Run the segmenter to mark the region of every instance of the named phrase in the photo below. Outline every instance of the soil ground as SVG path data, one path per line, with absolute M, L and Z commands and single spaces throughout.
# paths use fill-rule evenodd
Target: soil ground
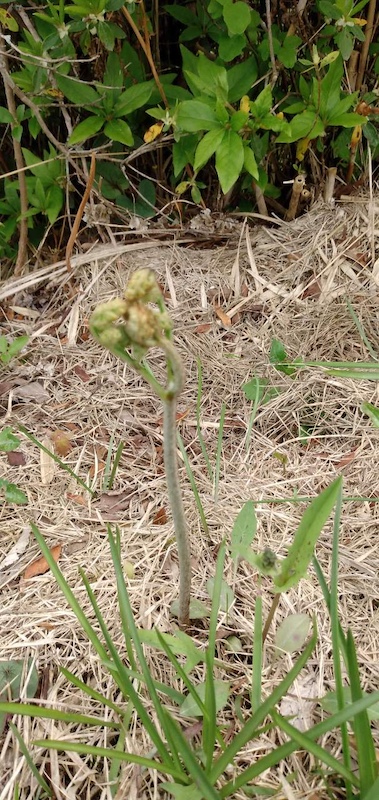
M 26 333 L 32 336 L 22 358 L 13 361 L 1 376 L 2 427 L 21 423 L 51 451 L 57 446 L 57 431 L 65 432 L 67 452 L 62 458 L 96 493 L 95 499 L 23 435 L 20 449 L 23 463 L 12 467 L 2 453 L 1 473 L 28 493 L 28 506 L 1 506 L 0 560 L 4 559 L 32 519 L 51 546 L 62 545 L 59 566 L 88 615 L 92 614 L 77 568 L 83 566 L 113 638 L 123 646 L 107 537 L 107 523 L 117 523 L 121 531 L 123 557 L 135 574 L 127 582 L 138 626 L 173 631 L 169 607 L 177 595 L 178 565 L 163 468 L 162 407 L 147 385 L 88 337 L 88 318 L 97 304 L 121 294 L 134 269 L 149 266 L 157 272 L 174 325 L 174 338 L 185 365 L 186 385 L 179 403 L 179 428 L 210 528 L 207 537 L 199 522 L 194 496 L 179 452 L 181 478 L 191 539 L 194 596 L 209 604 L 207 580 L 214 575 L 217 546 L 231 531 L 236 516 L 247 499 L 256 501 L 257 527 L 254 549 L 270 548 L 284 556 L 307 502 L 341 473 L 345 477 L 340 542 L 340 615 L 343 628 L 350 626 L 356 641 L 364 690 L 379 689 L 378 545 L 379 493 L 379 431 L 360 408 L 365 401 L 379 406 L 378 383 L 329 375 L 322 367 L 301 369 L 292 377 L 277 371 L 269 359 L 273 338 L 282 342 L 289 357 L 315 361 L 367 361 L 379 356 L 378 297 L 379 275 L 379 200 L 362 195 L 330 207 L 319 204 L 296 221 L 263 226 L 253 219 L 231 222 L 221 231 L 214 220 L 199 216 L 197 234 L 184 244 L 157 242 L 152 235 L 145 242 L 98 249 L 72 259 L 76 294 L 72 301 L 63 263 L 0 286 L 0 296 L 7 308 L 8 323 L 2 319 L 2 331 L 12 337 Z M 113 683 L 99 662 L 50 572 L 25 579 L 24 569 L 39 556 L 32 534 L 25 550 L 10 566 L 0 569 L 1 601 L 0 658 L 34 658 L 43 681 L 42 703 L 102 716 L 103 709 L 68 683 L 58 670 L 61 665 L 112 698 Z M 264 653 L 263 691 L 266 695 L 288 670 L 296 655 L 274 656 L 273 637 L 278 624 L 290 613 L 316 614 L 319 633 L 318 647 L 293 689 L 283 713 L 295 714 L 306 729 L 323 715 L 317 699 L 333 688 L 331 638 L 329 620 L 314 571 L 281 599 Z M 223 713 L 225 724 L 238 726 L 236 701 L 246 717 L 251 673 L 252 631 L 258 574 L 244 561 L 236 570 L 228 558 L 225 575 L 236 597 L 230 612 L 219 614 L 218 658 L 223 662 L 219 676 L 231 680 L 231 697 Z M 56 798 L 111 799 L 107 764 L 82 756 L 29 746 L 35 763 L 50 776 Z M 301 754 L 261 778 L 261 785 L 279 788 L 276 797 L 288 800 L 323 800 L 330 796 L 314 760 Z M 17 782 L 22 800 L 36 796 L 36 783 L 10 729 L 2 739 L 0 800 L 12 800 Z M 19 725 L 25 740 L 62 737 L 102 746 L 110 742 L 106 728 L 71 730 L 65 723 L 23 719 Z M 125 765 L 117 798 L 167 798 L 156 775 Z M 199 362 L 202 366 L 201 428 L 212 468 L 216 462 L 221 411 L 225 407 L 217 488 L 208 473 L 197 435 L 196 412 Z M 258 409 L 249 435 L 252 405 L 240 387 L 257 375 L 278 391 Z M 235 761 L 236 773 L 285 739 L 270 730 L 246 748 Z M 159 652 L 146 648 L 156 680 L 170 680 L 181 691 L 183 687 Z M 104 491 L 105 464 L 110 445 L 114 454 L 121 441 L 124 447 L 112 491 Z M 316 553 L 327 577 L 330 573 L 332 520 L 328 521 L 319 540 Z M 129 730 L 128 749 L 146 756 L 151 745 L 136 719 Z M 203 644 L 206 640 L 206 622 L 196 624 L 192 635 Z M 226 639 L 232 633 L 240 639 L 240 652 L 230 653 Z M 340 743 L 331 735 L 321 743 L 340 756 Z M 265 615 L 272 597 L 268 580 L 262 588 Z M 159 374 L 161 363 L 159 353 L 151 360 Z M 205 243 L 216 236 L 223 237 L 210 248 Z M 351 308 L 361 324 L 358 330 Z

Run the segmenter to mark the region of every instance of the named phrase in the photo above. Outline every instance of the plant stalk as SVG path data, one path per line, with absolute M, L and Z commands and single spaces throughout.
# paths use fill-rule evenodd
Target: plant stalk
M 180 485 L 176 449 L 176 395 L 164 401 L 164 420 L 163 424 L 164 446 L 164 460 L 169 499 L 171 506 L 178 551 L 180 577 L 179 596 L 179 624 L 183 629 L 189 625 L 190 592 L 191 582 L 191 560 L 188 534 Z

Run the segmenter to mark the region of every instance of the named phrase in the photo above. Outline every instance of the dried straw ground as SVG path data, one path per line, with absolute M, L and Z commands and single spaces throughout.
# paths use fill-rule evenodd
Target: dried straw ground
M 219 247 L 154 243 L 121 246 L 74 259 L 78 298 L 74 305 L 69 301 L 64 267 L 51 268 L 0 288 L 0 295 L 25 310 L 4 330 L 13 335 L 31 333 L 26 363 L 14 363 L 2 379 L 10 383 L 2 397 L 3 425 L 19 421 L 42 441 L 61 428 L 69 433 L 73 445 L 66 462 L 85 480 L 91 481 L 101 498 L 91 503 L 85 492 L 60 469 L 41 480 L 40 452 L 24 438 L 25 466 L 10 468 L 2 456 L 1 472 L 28 491 L 29 507 L 1 508 L 1 555 L 3 559 L 32 517 L 51 546 L 62 543 L 61 569 L 90 616 L 89 604 L 77 573 L 83 565 L 113 636 L 123 647 L 106 535 L 106 522 L 117 522 L 122 532 L 123 557 L 136 569 L 128 588 L 138 624 L 144 628 L 173 629 L 168 607 L 177 594 L 177 559 L 169 510 L 165 524 L 154 524 L 156 511 L 168 507 L 162 461 L 162 409 L 145 384 L 87 337 L 86 321 L 96 304 L 120 294 L 134 268 L 152 266 L 164 286 L 188 380 L 180 402 L 180 429 L 210 527 L 209 541 L 200 527 L 193 495 L 182 463 L 181 473 L 185 505 L 191 533 L 195 596 L 207 602 L 206 582 L 214 573 L 216 545 L 230 533 L 236 514 L 248 498 L 258 501 L 256 547 L 267 546 L 284 555 L 305 505 L 291 501 L 294 495 L 312 497 L 341 472 L 346 496 L 357 498 L 344 503 L 340 547 L 340 613 L 344 627 L 350 624 L 357 643 L 364 688 L 378 689 L 378 567 L 379 433 L 360 409 L 363 400 L 379 404 L 376 384 L 332 378 L 319 369 L 302 370 L 294 380 L 279 373 L 268 363 L 272 337 L 282 340 L 290 357 L 335 360 L 368 360 L 370 356 L 348 310 L 349 299 L 373 347 L 378 354 L 379 202 L 362 196 L 331 209 L 318 205 L 299 220 L 270 227 L 233 222 L 235 233 Z M 60 664 L 112 697 L 112 684 L 99 663 L 50 573 L 25 581 L 21 573 L 39 555 L 32 537 L 26 552 L 1 578 L 1 658 L 33 656 L 44 679 L 44 699 L 39 702 L 101 715 L 103 710 L 70 686 L 57 672 Z M 329 622 L 314 574 L 282 599 L 274 624 L 293 612 L 316 613 L 320 644 L 289 699 L 307 726 L 321 716 L 317 698 L 333 687 Z M 247 714 L 256 574 L 244 563 L 235 574 L 229 561 L 225 577 L 232 585 L 237 599 L 227 618 L 220 614 L 219 625 L 241 637 L 243 652 L 231 655 L 220 636 L 218 656 L 225 662 L 219 676 L 231 679 L 232 691 L 224 722 L 239 727 L 234 711 L 237 694 L 243 714 Z M 111 798 L 106 764 L 72 754 L 58 754 L 30 747 L 36 764 L 50 774 L 56 798 Z M 322 800 L 329 796 L 311 758 L 300 755 L 261 779 L 265 786 L 279 786 L 279 797 L 289 800 Z M 2 742 L 0 800 L 11 800 L 17 781 L 22 799 L 35 797 L 36 784 L 10 731 Z M 207 473 L 196 432 L 197 359 L 203 367 L 202 428 L 212 464 L 215 460 L 221 405 L 226 409 L 217 500 Z M 20 721 L 23 738 L 60 737 L 101 745 L 109 743 L 107 729 L 70 730 L 62 723 Z M 126 765 L 117 798 L 166 798 L 157 776 Z M 266 377 L 281 393 L 258 410 L 250 447 L 245 447 L 251 408 L 240 387 L 254 375 Z M 104 457 L 111 437 L 125 445 L 111 500 L 101 495 Z M 289 656 L 274 662 L 271 637 L 265 651 L 264 693 L 277 683 L 293 661 Z M 236 772 L 278 744 L 281 738 L 269 732 L 245 750 L 235 764 Z M 147 754 L 151 746 L 135 718 L 126 744 L 134 753 Z M 331 522 L 325 526 L 316 551 L 328 575 L 331 552 Z M 162 655 L 147 650 L 157 680 L 175 680 Z M 22 381 L 38 383 L 37 394 L 18 395 Z M 227 328 L 215 314 L 214 300 L 235 324 Z M 298 430 L 307 424 L 313 432 L 307 444 L 302 442 Z M 339 742 L 330 736 L 323 742 L 339 755 Z M 199 642 L 205 642 L 204 625 L 193 631 Z M 265 612 L 270 599 L 267 583 Z

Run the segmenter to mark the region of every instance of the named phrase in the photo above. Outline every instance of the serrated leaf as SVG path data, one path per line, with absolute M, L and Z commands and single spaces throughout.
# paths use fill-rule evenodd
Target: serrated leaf
M 231 683 L 217 679 L 213 681 L 214 689 L 216 712 L 222 710 L 228 701 Z M 180 715 L 188 717 L 203 717 L 201 710 L 192 696 L 193 695 L 188 694 L 180 707 Z M 206 683 L 204 682 L 195 686 L 198 695 L 204 704 L 205 698 Z
M 216 151 L 216 168 L 222 191 L 225 195 L 231 189 L 237 180 L 243 167 L 244 159 L 244 149 L 241 137 L 235 132 L 231 130 L 226 130 L 222 140 Z
M 315 545 L 325 524 L 333 509 L 342 486 L 342 476 L 334 481 L 313 500 L 305 511 L 295 534 L 294 539 L 287 556 L 281 563 L 280 571 L 273 578 L 276 591 L 281 592 L 286 591 L 295 585 L 305 576 L 314 552 Z
M 98 133 L 103 126 L 105 121 L 104 118 L 97 116 L 91 116 L 78 124 L 74 129 L 68 140 L 69 145 L 76 144 L 82 142 Z
M 281 623 L 276 632 L 275 637 L 275 645 L 278 650 L 290 653 L 296 652 L 302 648 L 307 638 L 311 624 L 311 620 L 309 616 L 305 614 L 294 614 L 289 616 Z
M 257 525 L 254 503 L 249 499 L 243 506 L 238 514 L 234 523 L 231 538 L 230 554 L 233 559 L 241 558 L 245 558 L 246 554 L 249 550 L 256 533 Z
M 134 142 L 134 138 L 130 128 L 124 120 L 118 119 L 107 122 L 104 128 L 104 133 L 110 140 L 122 143 L 128 146 L 132 146 Z

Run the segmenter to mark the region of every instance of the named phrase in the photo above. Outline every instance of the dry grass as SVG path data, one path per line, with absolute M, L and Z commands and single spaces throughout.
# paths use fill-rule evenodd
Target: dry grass
M 378 567 L 379 433 L 359 410 L 363 400 L 379 404 L 376 384 L 329 377 L 319 369 L 301 371 L 294 380 L 279 373 L 268 363 L 272 337 L 282 340 L 290 357 L 336 360 L 368 360 L 369 356 L 345 304 L 349 298 L 374 348 L 379 352 L 378 317 L 378 263 L 372 259 L 379 239 L 379 204 L 362 197 L 331 210 L 320 205 L 298 220 L 271 228 L 239 226 L 237 237 L 212 250 L 151 243 L 107 250 L 106 257 L 82 256 L 76 259 L 75 278 L 78 294 L 74 305 L 68 296 L 67 279 L 61 266 L 0 287 L 0 297 L 19 291 L 7 301 L 25 309 L 2 329 L 12 335 L 32 334 L 25 363 L 14 363 L 2 379 L 13 385 L 2 395 L 3 425 L 21 422 L 40 440 L 63 428 L 72 438 L 72 450 L 65 460 L 101 497 L 94 501 L 59 469 L 43 484 L 39 450 L 24 438 L 25 466 L 10 468 L 2 456 L 1 471 L 27 491 L 31 503 L 25 508 L 1 507 L 1 560 L 32 517 L 50 545 L 63 543 L 60 567 L 85 609 L 92 614 L 77 572 L 83 565 L 114 639 L 123 647 L 106 534 L 106 522 L 117 522 L 122 530 L 123 557 L 134 564 L 135 576 L 128 586 L 138 625 L 170 631 L 169 605 L 177 594 L 178 572 L 171 520 L 163 525 L 153 525 L 156 510 L 167 504 L 162 455 L 162 408 L 147 386 L 88 338 L 86 322 L 95 305 L 121 293 L 133 269 L 151 265 L 167 292 L 167 303 L 175 325 L 175 339 L 185 364 L 187 379 L 179 410 L 186 414 L 179 424 L 210 527 L 210 542 L 201 531 L 189 482 L 182 467 L 184 500 L 191 531 L 195 596 L 207 601 L 206 581 L 214 573 L 216 545 L 229 534 L 240 507 L 249 497 L 257 501 L 257 548 L 268 545 L 282 555 L 286 551 L 305 504 L 292 502 L 294 495 L 312 497 L 342 471 L 345 494 L 358 499 L 344 503 L 340 548 L 340 610 L 343 627 L 350 625 L 357 642 L 363 684 L 367 690 L 378 688 Z M 109 696 L 114 690 L 49 573 L 25 582 L 22 571 L 38 554 L 32 540 L 26 554 L 1 578 L 2 620 L 0 638 L 2 659 L 32 655 L 46 679 L 45 701 L 80 711 L 96 712 L 95 704 L 68 685 L 56 671 L 62 664 Z M 249 565 L 241 564 L 236 577 L 229 562 L 226 577 L 233 585 L 237 601 L 226 619 L 220 614 L 220 623 L 239 636 L 244 648 L 240 655 L 231 655 L 220 638 L 218 654 L 232 683 L 232 697 L 224 719 L 232 724 L 234 701 L 239 693 L 244 711 L 251 670 L 251 645 L 256 577 Z M 302 699 L 307 679 L 313 696 L 321 696 L 331 687 L 332 661 L 329 623 L 314 574 L 282 598 L 275 622 L 292 612 L 316 612 L 320 643 L 294 692 L 309 724 L 317 718 L 319 707 Z M 70 754 L 43 753 L 31 747 L 35 763 L 47 765 L 57 798 L 111 798 L 106 765 Z M 298 756 L 277 772 L 264 776 L 264 785 L 282 785 L 278 796 L 286 800 L 327 797 L 311 758 Z M 34 797 L 35 785 L 10 731 L 2 742 L 0 800 L 12 800 L 15 782 L 20 781 L 22 799 Z M 221 403 L 227 404 L 219 487 L 216 503 L 196 434 L 197 358 L 203 366 L 202 429 L 212 464 L 215 459 Z M 58 723 L 21 721 L 25 740 L 43 736 L 66 737 L 104 746 L 109 741 L 106 730 L 70 731 Z M 254 375 L 266 377 L 281 393 L 258 410 L 250 448 L 245 447 L 251 408 L 240 387 Z M 117 798 L 166 798 L 156 777 L 126 766 Z M 114 489 L 121 511 L 101 498 L 105 455 L 111 437 L 125 445 Z M 290 657 L 273 663 L 271 637 L 266 648 L 263 682 L 266 693 L 289 667 Z M 237 758 L 237 768 L 250 763 L 280 741 L 269 732 Z M 143 729 L 133 720 L 127 745 L 137 753 L 147 754 L 150 746 Z M 148 656 L 157 679 L 177 681 L 162 656 L 150 650 Z M 328 574 L 331 554 L 331 523 L 327 524 L 316 551 Z M 37 381 L 46 393 L 37 399 L 18 399 L 17 388 L 21 381 Z M 224 312 L 229 313 L 235 324 L 224 328 L 209 300 L 214 294 Z M 312 435 L 305 445 L 300 439 L 299 428 L 311 425 Z M 194 635 L 204 643 L 206 634 L 200 624 Z M 285 778 L 294 769 L 297 773 L 291 788 Z M 265 593 L 265 612 L 271 598 Z M 329 738 L 336 753 L 339 745 Z

